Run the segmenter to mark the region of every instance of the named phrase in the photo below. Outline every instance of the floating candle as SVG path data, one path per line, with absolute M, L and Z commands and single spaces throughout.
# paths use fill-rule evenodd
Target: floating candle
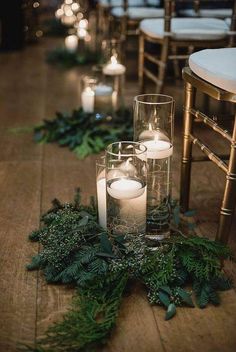
M 139 197 L 144 193 L 144 188 L 141 182 L 130 178 L 121 178 L 119 179 L 114 179 L 110 181 L 108 181 L 108 186 L 107 188 L 108 194 L 112 197 L 116 199 L 122 200 L 127 199 L 131 199 Z
M 153 130 L 152 127 L 151 123 L 149 123 L 149 129 L 142 132 L 139 136 L 139 140 L 146 146 L 147 150 L 147 158 L 150 159 L 161 159 L 166 158 L 172 155 L 173 153 L 173 147 L 169 139 L 166 135 L 161 129 Z
M 106 65 L 105 65 L 103 69 L 103 73 L 106 75 L 112 75 L 110 76 L 116 75 L 120 75 L 124 74 L 126 70 L 125 66 L 119 63 L 118 63 L 117 59 L 115 55 L 114 54 L 111 58 L 110 62 Z
M 119 169 L 127 176 L 127 175 L 131 177 L 132 177 L 136 176 L 137 172 L 137 171 L 136 167 L 132 164 L 132 158 L 128 158 L 127 160 L 120 165 Z
M 150 159 L 161 159 L 166 158 L 172 155 L 173 153 L 173 147 L 171 143 L 166 141 L 158 140 L 150 140 L 148 141 L 142 141 L 142 144 L 146 146 L 147 148 L 147 158 Z

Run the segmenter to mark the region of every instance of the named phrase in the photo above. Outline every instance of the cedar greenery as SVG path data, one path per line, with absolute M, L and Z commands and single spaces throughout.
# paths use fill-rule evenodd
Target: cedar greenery
M 75 52 L 71 52 L 66 49 L 67 48 L 61 47 L 59 47 L 47 52 L 46 58 L 46 62 L 50 64 L 57 65 L 62 68 L 68 69 L 76 66 L 90 64 L 95 64 L 100 62 L 100 54 L 91 50 L 87 48 L 86 49 L 84 48 L 80 50 Z
M 34 140 L 38 143 L 50 143 L 57 142 L 61 147 L 66 146 L 75 153 L 78 158 L 83 159 L 91 154 L 98 153 L 104 150 L 108 144 L 122 139 L 131 140 L 133 133 L 131 112 L 126 109 L 122 109 L 111 116 L 110 114 L 86 113 L 81 109 L 72 111 L 71 115 L 58 112 L 55 119 L 51 120 L 44 120 L 43 124 L 34 128 Z
M 62 204 L 57 200 L 53 200 L 53 207 L 42 218 L 43 225 L 41 229 L 33 232 L 30 236 L 30 241 L 40 241 L 42 249 L 37 256 L 33 257 L 31 263 L 27 266 L 29 270 L 41 269 L 44 273 L 47 283 L 54 283 L 74 284 L 78 289 L 74 297 L 71 310 L 65 315 L 63 320 L 49 328 L 44 338 L 37 342 L 37 346 L 33 348 L 27 345 L 27 350 L 33 352 L 78 352 L 93 351 L 100 345 L 105 343 L 115 325 L 121 301 L 128 283 L 132 280 L 138 280 L 145 286 L 150 303 L 161 305 L 166 309 L 166 320 L 171 319 L 176 313 L 176 307 L 184 305 L 194 307 L 192 295 L 185 287 L 192 285 L 197 304 L 200 308 L 204 308 L 209 303 L 216 305 L 220 304 L 218 291 L 230 289 L 231 281 L 225 277 L 221 269 L 221 260 L 232 258 L 229 248 L 217 242 L 195 236 L 185 237 L 181 232 L 182 221 L 178 216 L 178 204 L 173 203 L 172 220 L 179 228 L 172 231 L 172 236 L 160 244 L 154 251 L 146 245 L 142 237 L 112 236 L 104 231 L 97 223 L 96 207 L 92 198 L 89 206 L 82 205 L 80 201 L 80 193 L 78 189 L 74 202 L 70 204 Z

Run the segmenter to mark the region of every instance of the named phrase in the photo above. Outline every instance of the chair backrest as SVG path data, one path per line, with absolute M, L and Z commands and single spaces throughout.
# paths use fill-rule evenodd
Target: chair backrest
M 163 0 L 143 0 L 143 4 L 145 4 L 142 6 L 159 7 L 163 6 Z M 128 0 L 123 0 L 123 4 L 122 6 L 124 11 L 126 11 L 128 7 L 129 3 Z
M 205 5 L 207 5 L 209 9 L 210 8 L 214 9 L 218 7 L 226 6 L 232 9 L 231 23 L 230 27 L 231 37 L 231 47 L 232 45 L 236 40 L 235 41 L 236 33 L 236 0 L 180 0 L 165 0 L 164 3 L 164 8 L 165 12 L 164 19 L 164 30 L 166 34 L 171 33 L 171 20 L 178 4 L 179 5 L 185 7 L 191 7 L 198 13 L 201 7 Z

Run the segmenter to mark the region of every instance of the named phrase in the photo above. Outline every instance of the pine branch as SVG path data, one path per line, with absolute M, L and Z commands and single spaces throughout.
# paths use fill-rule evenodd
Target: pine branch
M 92 351 L 94 347 L 105 343 L 115 325 L 122 296 L 127 283 L 128 275 L 123 273 L 122 277 L 107 277 L 104 281 L 103 290 L 98 291 L 97 289 L 91 290 L 79 290 L 73 301 L 72 308 L 64 317 L 63 321 L 55 324 L 51 327 L 49 329 L 45 338 L 38 342 L 38 348 L 45 352 L 77 352 Z M 44 349 L 42 348 L 50 344 L 50 350 Z

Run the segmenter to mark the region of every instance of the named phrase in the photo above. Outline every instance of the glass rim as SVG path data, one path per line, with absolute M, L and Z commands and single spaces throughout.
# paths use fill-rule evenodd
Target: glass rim
M 147 153 L 147 148 L 144 144 L 140 142 L 130 141 L 120 141 L 118 142 L 114 142 L 108 145 L 105 150 L 106 154 L 117 156 L 126 156 L 124 157 L 137 156 L 146 153 Z M 121 153 L 114 153 L 108 150 L 109 147 L 111 147 L 116 144 L 118 144 L 121 143 L 132 144 L 133 146 L 136 145 L 143 148 L 143 150 L 135 150 L 137 151 L 134 155 L 134 153 L 127 154 Z
M 161 105 L 174 103 L 174 98 L 171 96 L 163 94 L 141 94 L 134 97 L 134 102 L 150 105 Z M 142 97 L 146 97 L 148 96 L 163 97 L 167 98 L 167 100 L 162 102 L 151 102 L 140 100 L 138 99 Z
M 106 160 L 105 161 L 106 155 L 104 154 L 102 155 L 98 158 L 95 160 L 95 163 L 96 167 L 102 166 L 101 167 L 105 166 Z
M 94 81 L 95 83 L 98 82 L 98 77 L 95 75 L 94 75 L 85 74 L 81 76 L 81 81 L 83 82 Z

